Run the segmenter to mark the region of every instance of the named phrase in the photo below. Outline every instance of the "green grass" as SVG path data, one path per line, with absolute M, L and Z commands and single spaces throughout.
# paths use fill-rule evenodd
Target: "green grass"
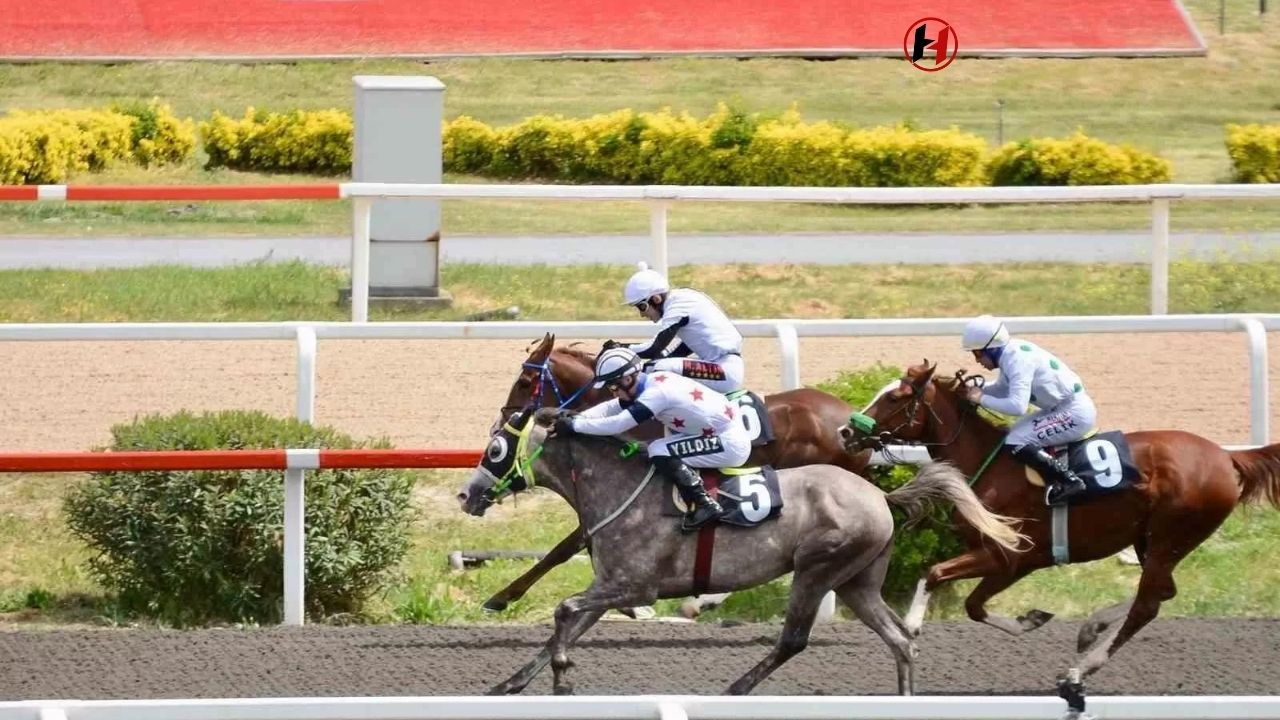
M 396 582 L 370 602 L 362 621 L 430 623 L 509 622 L 550 622 L 556 603 L 591 583 L 590 562 L 577 560 L 558 567 L 502 614 L 484 614 L 480 603 L 530 567 L 533 560 L 496 560 L 459 573 L 451 569 L 446 556 L 453 550 L 547 550 L 576 525 L 568 505 L 548 492 L 505 501 L 480 519 L 460 514 L 451 496 L 465 474 L 458 471 L 421 472 L 415 502 L 417 510 L 412 545 Z M 83 568 L 90 552 L 64 530 L 59 502 L 64 488 L 85 478 L 80 475 L 4 475 L 0 480 L 0 569 L 0 623 L 21 625 L 128 624 L 140 621 L 122 616 Z M 1270 510 L 1245 509 L 1234 514 L 1216 534 L 1182 563 L 1176 575 L 1180 595 L 1162 608 L 1162 617 L 1221 616 L 1274 616 L 1280 613 L 1280 570 L 1273 561 L 1280 528 L 1280 514 Z M 1015 616 L 1034 606 L 1072 619 L 1131 596 L 1136 588 L 1138 569 L 1107 560 L 1038 571 L 995 599 L 992 611 Z M 734 596 L 724 605 L 703 615 L 703 621 L 730 619 L 752 621 L 780 620 L 790 580 L 785 578 Z M 963 618 L 958 601 L 977 581 L 960 582 L 948 602 L 935 602 L 931 618 Z M 659 615 L 677 615 L 679 599 L 658 602 Z
M 693 284 L 711 293 L 732 317 L 744 318 L 833 318 L 965 316 L 985 312 L 1010 315 L 1143 314 L 1149 310 L 1149 278 L 1145 266 L 1025 264 L 997 266 L 847 266 L 733 265 L 672 268 L 673 283 Z M 244 321 L 348 320 L 351 311 L 337 304 L 338 290 L 348 285 L 345 271 L 293 262 L 204 269 L 171 266 L 90 271 L 34 270 L 0 271 L 0 322 Z M 617 303 L 617 294 L 630 269 L 621 266 L 527 267 L 451 264 L 443 269 L 442 285 L 456 298 L 452 308 L 439 310 L 370 307 L 374 320 L 459 319 L 476 312 L 518 305 L 524 319 L 632 320 L 635 313 Z M 1170 271 L 1170 312 L 1280 312 L 1280 261 L 1268 258 L 1252 262 L 1214 263 L 1173 262 Z
M 246 64 L 182 62 L 107 65 L 52 63 L 0 66 L 0 109 L 99 106 L 159 96 L 183 115 L 205 119 L 216 109 L 239 116 L 247 106 L 274 109 L 351 108 L 353 74 L 431 74 L 446 83 L 446 116 L 469 115 L 492 124 L 509 124 L 538 112 L 582 116 L 628 107 L 642 112 L 668 106 L 702 115 L 724 100 L 750 111 L 776 113 L 796 104 L 808 120 L 832 119 L 867 126 L 910 120 L 922 127 L 959 127 L 997 143 L 996 99 L 1005 100 L 1003 140 L 1065 135 L 1080 127 L 1105 141 L 1134 143 L 1171 159 L 1178 182 L 1224 182 L 1231 175 L 1223 137 L 1226 123 L 1280 122 L 1280 45 L 1270 40 L 1278 29 L 1275 13 L 1260 23 L 1253 0 L 1228 0 L 1228 35 L 1217 36 L 1217 1 L 1195 0 L 1189 4 L 1212 46 L 1208 57 L 1161 59 L 1059 59 L 961 60 L 943 73 L 919 73 L 897 58 L 830 61 L 679 59 L 626 62 L 585 61 L 555 62 L 476 59 L 424 63 L 388 60 Z M 720 205 L 679 206 L 671 215 L 672 232 L 743 231 L 954 231 L 1143 229 L 1149 222 L 1146 206 L 1107 205 L 936 209 L 833 208 L 798 205 Z M 346 235 L 350 227 L 346 203 L 266 202 L 262 203 L 0 204 L 0 235 Z M 443 227 L 446 236 L 485 233 L 646 233 L 647 212 L 631 203 L 446 202 Z M 1280 230 L 1280 203 L 1215 203 L 1175 204 L 1175 230 Z M 126 168 L 74 178 L 86 183 L 226 183 L 325 180 L 199 169 L 199 163 L 155 172 Z M 467 182 L 477 178 L 449 177 L 448 182 Z

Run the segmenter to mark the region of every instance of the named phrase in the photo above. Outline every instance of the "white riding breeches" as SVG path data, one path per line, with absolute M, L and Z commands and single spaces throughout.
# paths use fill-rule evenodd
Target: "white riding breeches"
M 1004 443 L 1015 448 L 1027 445 L 1042 447 L 1065 445 L 1083 438 L 1096 428 L 1097 412 L 1094 403 L 1086 393 L 1080 391 L 1066 401 L 1053 408 L 1037 411 L 1023 417 L 1013 424 Z
M 746 462 L 751 453 L 751 439 L 745 427 L 740 423 L 734 422 L 720 435 L 704 436 L 697 434 L 684 434 L 668 436 L 651 442 L 647 448 L 650 457 L 659 456 L 672 456 L 680 458 L 687 466 L 695 468 L 715 468 L 738 467 Z
M 726 394 L 743 388 L 745 379 L 745 363 L 740 355 L 725 355 L 713 362 L 694 358 L 665 358 L 652 362 L 652 369 L 671 372 L 697 381 L 718 392 Z

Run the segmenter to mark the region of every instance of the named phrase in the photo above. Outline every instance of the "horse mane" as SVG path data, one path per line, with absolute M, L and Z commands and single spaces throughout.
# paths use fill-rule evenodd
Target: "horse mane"
M 955 375 L 939 377 L 935 375 L 932 380 L 938 388 L 958 396 L 963 392 L 962 385 L 964 370 L 959 370 Z M 977 408 L 974 414 L 987 425 L 1001 432 L 1007 432 L 1009 424 L 1007 420 L 1001 421 L 1002 416 L 982 408 Z M 962 403 L 967 401 L 960 399 Z
M 576 347 L 584 343 L 577 342 L 567 346 L 563 345 L 554 348 L 552 352 L 559 352 L 570 356 L 581 361 L 589 366 L 593 367 L 596 359 L 596 354 L 587 350 Z

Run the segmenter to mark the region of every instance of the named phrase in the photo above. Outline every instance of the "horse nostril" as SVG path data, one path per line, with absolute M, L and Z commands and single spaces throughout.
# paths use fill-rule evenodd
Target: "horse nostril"
M 851 440 L 853 436 L 852 430 L 847 426 L 841 426 L 838 431 L 840 436 L 843 440 Z
M 457 500 L 461 503 L 465 503 L 469 498 L 469 494 L 466 491 L 457 493 Z

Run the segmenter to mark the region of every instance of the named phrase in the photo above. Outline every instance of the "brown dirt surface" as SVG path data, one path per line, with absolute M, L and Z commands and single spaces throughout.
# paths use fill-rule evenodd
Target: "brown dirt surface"
M 457 627 L 381 626 L 179 631 L 103 630 L 0 633 L 0 698 L 11 699 L 476 695 L 509 675 L 536 653 L 550 633 L 547 626 Z M 777 625 L 718 626 L 607 622 L 590 631 L 570 656 L 576 664 L 572 678 L 580 694 L 717 694 L 766 654 L 781 628 Z M 1092 678 L 1087 689 L 1094 695 L 1227 694 L 1273 694 L 1280 690 L 1280 622 L 1273 620 L 1157 620 Z M 924 694 L 1053 694 L 1054 680 L 1070 664 L 1076 625 L 1054 621 L 1026 637 L 1012 638 L 978 623 L 945 622 L 926 625 L 918 644 L 917 689 Z M 816 628 L 810 646 L 757 689 L 757 695 L 895 693 L 895 670 L 888 649 L 859 622 L 842 622 Z M 550 670 L 544 671 L 525 692 L 550 694 Z
M 0 409 L 0 447 L 5 451 L 71 451 L 109 444 L 109 427 L 138 415 L 179 410 L 258 409 L 281 415 L 294 413 L 297 364 L 292 341 L 154 341 L 150 342 L 14 342 L 0 344 L 0 364 L 9 379 Z M 359 437 L 385 435 L 401 448 L 474 448 L 480 446 L 524 359 L 527 342 L 514 340 L 362 341 L 323 340 L 319 345 L 316 420 Z M 1100 422 L 1106 429 L 1184 429 L 1230 444 L 1248 442 L 1249 417 L 1247 348 L 1244 333 L 1030 335 L 1050 347 L 1080 373 L 1100 409 Z M 882 363 L 903 367 L 926 358 L 939 363 L 940 372 L 976 368 L 952 337 L 918 338 L 813 338 L 801 340 L 801 380 L 810 384 L 829 379 L 839 371 Z M 754 339 L 747 342 L 748 385 L 764 394 L 780 390 L 780 360 L 775 340 Z M 1271 334 L 1269 359 L 1271 376 L 1280 376 L 1280 334 Z M 1272 382 L 1271 425 L 1280 427 L 1280 402 Z

